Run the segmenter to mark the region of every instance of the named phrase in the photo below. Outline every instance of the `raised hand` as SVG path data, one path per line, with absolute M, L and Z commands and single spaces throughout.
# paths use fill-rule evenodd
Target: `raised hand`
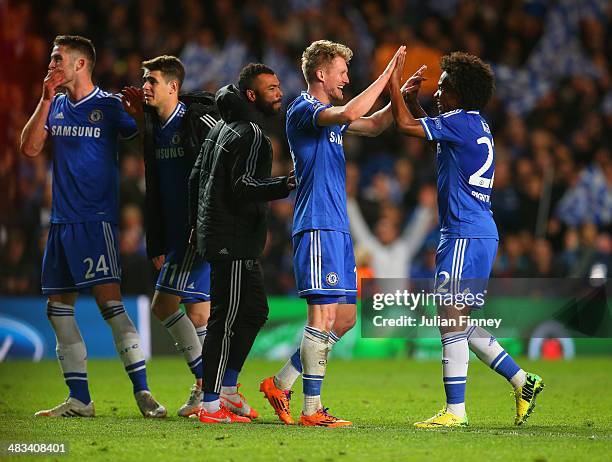
M 57 92 L 58 87 L 67 81 L 66 80 L 64 71 L 58 68 L 53 69 L 48 71 L 43 83 L 43 100 L 48 101 L 52 100 Z
M 387 79 L 391 78 L 391 76 L 395 68 L 396 68 L 398 59 L 401 54 L 405 55 L 405 51 L 406 47 L 404 46 L 400 46 L 394 55 L 381 75 Z M 402 66 L 403 68 L 403 63 Z
M 138 120 L 143 116 L 143 112 L 144 94 L 142 88 L 132 87 L 126 87 L 121 91 L 122 95 L 122 103 L 125 110 L 131 117 Z
M 404 84 L 401 89 L 403 96 L 406 101 L 412 100 L 416 100 L 420 88 L 423 81 L 427 80 L 424 76 L 424 74 L 427 69 L 427 65 L 422 65 Z
M 398 88 L 400 85 L 404 67 L 406 52 L 404 46 L 398 50 L 395 66 L 393 69 L 392 74 L 390 80 L 390 85 L 396 85 Z

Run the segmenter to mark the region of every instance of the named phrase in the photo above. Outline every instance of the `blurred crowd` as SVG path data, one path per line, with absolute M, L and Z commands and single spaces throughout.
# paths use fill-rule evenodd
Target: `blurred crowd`
M 98 57 L 93 79 L 106 91 L 118 91 L 125 85 L 141 84 L 141 61 L 164 53 L 180 56 L 188 70 L 184 90 L 215 89 L 235 81 L 240 68 L 249 61 L 263 61 L 278 73 L 288 104 L 304 87 L 299 60 L 302 51 L 311 41 L 324 38 L 345 43 L 356 53 L 350 65 L 350 98 L 377 76 L 399 44 L 407 44 L 406 77 L 424 63 L 428 67 L 420 101 L 430 115 L 437 115 L 432 97 L 438 83 L 440 56 L 454 50 L 465 50 L 491 62 L 497 77 L 497 93 L 483 114 L 493 130 L 497 157 L 492 204 L 501 239 L 494 275 L 506 277 L 606 277 L 611 264 L 612 182 L 612 61 L 612 4 L 605 0 L 383 0 L 379 1 L 265 0 L 104 0 L 82 2 L 75 0 L 0 1 L 0 293 L 38 293 L 40 266 L 49 219 L 51 196 L 50 153 L 29 159 L 18 153 L 19 135 L 40 97 L 53 37 L 59 34 L 81 34 L 94 40 Z M 377 138 L 344 137 L 347 164 L 347 192 L 360 276 L 432 277 L 438 237 L 435 195 L 435 155 L 424 141 L 402 137 L 390 129 Z M 143 237 L 144 167 L 140 154 L 128 144 L 120 152 L 121 186 L 121 250 L 124 290 L 128 293 L 149 293 L 153 287 L 153 268 L 145 259 Z M 294 294 L 291 239 L 292 198 L 270 204 L 270 229 L 263 262 L 269 294 Z M 274 146 L 274 174 L 282 174 L 292 168 L 281 116 L 266 127 Z M 376 106 L 380 109 L 389 99 L 384 94 Z

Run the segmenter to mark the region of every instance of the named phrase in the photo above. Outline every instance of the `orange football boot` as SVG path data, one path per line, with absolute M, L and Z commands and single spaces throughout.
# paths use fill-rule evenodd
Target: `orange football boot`
M 259 417 L 258 412 L 249 405 L 245 398 L 243 394 L 238 391 L 236 394 L 227 395 L 222 393 L 220 395 L 220 399 L 222 404 L 230 411 L 237 415 L 247 417 L 251 419 L 255 419 Z M 242 384 L 237 384 L 237 388 L 238 390 Z
M 290 400 L 292 392 L 288 390 L 286 391 L 275 386 L 274 377 L 268 377 L 261 382 L 260 386 L 260 390 L 267 399 L 277 415 L 283 423 L 290 425 L 294 424 L 294 420 L 291 415 L 290 410 Z
M 213 413 L 208 412 L 202 407 L 200 410 L 198 416 L 200 422 L 205 423 L 213 423 L 211 424 L 223 423 L 227 424 L 234 423 L 247 423 L 252 421 L 247 417 L 237 415 L 230 411 L 221 404 L 220 409 Z
M 315 414 L 307 416 L 302 414 L 300 418 L 300 424 L 306 426 L 318 426 L 334 428 L 334 427 L 351 426 L 352 422 L 340 419 L 336 417 L 331 415 L 327 413 L 328 408 L 323 408 L 318 410 Z

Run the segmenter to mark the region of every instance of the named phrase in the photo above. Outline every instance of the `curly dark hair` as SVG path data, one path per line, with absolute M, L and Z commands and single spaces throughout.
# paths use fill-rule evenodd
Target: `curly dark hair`
M 473 55 L 462 52 L 453 52 L 448 55 L 443 56 L 440 63 L 441 69 L 447 72 L 449 82 L 457 94 L 463 109 L 470 110 L 480 110 L 487 104 L 493 93 L 495 88 L 495 80 L 493 72 L 489 64 L 485 63 L 479 58 Z

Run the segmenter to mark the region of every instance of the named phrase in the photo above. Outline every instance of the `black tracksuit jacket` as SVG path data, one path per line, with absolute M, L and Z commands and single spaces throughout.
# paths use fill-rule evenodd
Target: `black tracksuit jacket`
M 272 162 L 272 149 L 270 140 L 263 132 L 257 122 L 261 115 L 240 93 L 235 85 L 227 85 L 216 93 L 216 103 L 222 119 L 210 132 L 200 151 L 190 177 L 190 204 L 192 225 L 195 229 L 197 250 L 209 261 L 249 259 L 259 259 L 265 245 L 267 234 L 267 201 L 288 197 L 287 176 L 270 178 Z

